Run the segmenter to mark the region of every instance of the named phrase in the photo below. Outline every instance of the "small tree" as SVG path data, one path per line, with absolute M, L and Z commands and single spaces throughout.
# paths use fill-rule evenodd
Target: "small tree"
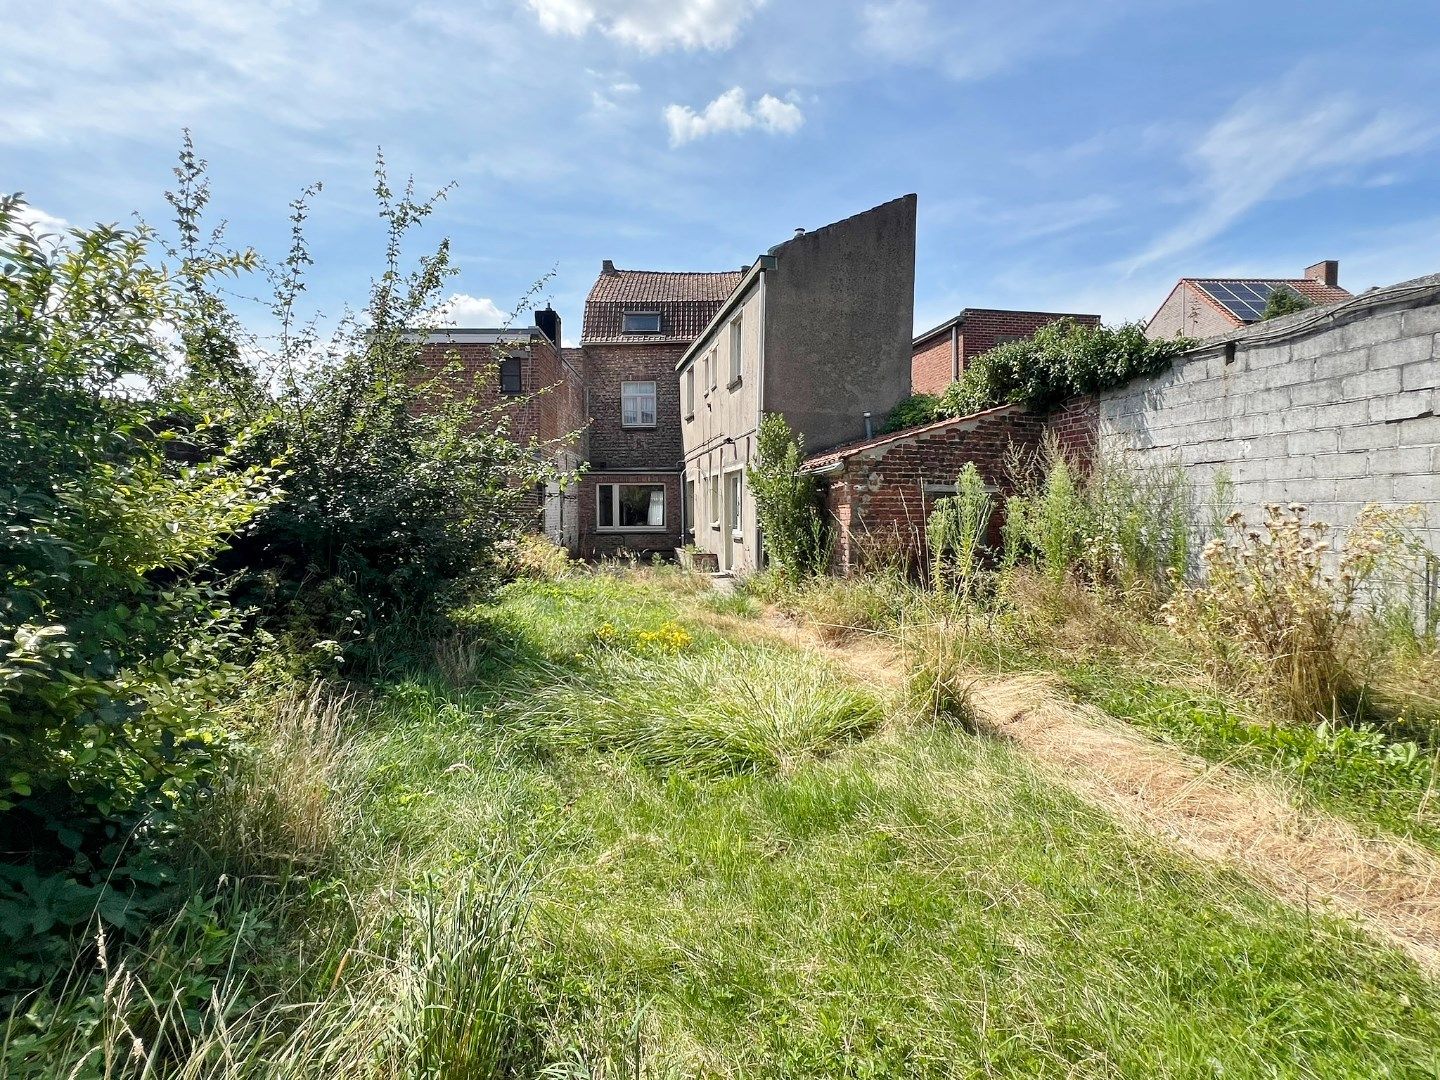
M 781 414 L 769 414 L 762 418 L 757 437 L 757 451 L 754 463 L 747 468 L 747 477 L 755 499 L 760 527 L 769 558 L 782 575 L 794 578 L 814 575 L 824 569 L 828 554 L 828 536 L 814 479 L 799 473 L 803 457 L 803 437 L 795 435 Z
M 1281 284 L 1274 286 L 1268 296 L 1266 304 L 1260 315 L 1260 322 L 1305 310 L 1313 306 L 1313 302 L 1289 286 Z

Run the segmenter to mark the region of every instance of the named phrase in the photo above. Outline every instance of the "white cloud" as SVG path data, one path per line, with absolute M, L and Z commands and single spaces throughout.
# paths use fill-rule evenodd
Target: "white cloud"
M 499 308 L 490 298 L 473 296 L 462 293 L 451 294 L 441 307 L 437 320 L 440 325 L 474 328 L 502 328 L 508 323 L 510 316 Z
M 593 29 L 613 39 L 651 53 L 674 48 L 719 50 L 731 46 L 743 26 L 766 0 L 526 0 L 536 14 L 543 29 L 551 33 L 579 36 Z
M 751 106 L 744 90 L 735 86 L 720 95 L 698 112 L 687 105 L 669 104 L 663 113 L 669 132 L 671 145 L 677 147 L 700 138 L 723 132 L 740 132 L 756 128 L 774 134 L 792 134 L 804 124 L 803 111 L 792 101 L 785 101 L 766 93 Z
M 1195 207 L 1185 219 L 1157 239 L 1131 262 L 1131 269 L 1181 253 L 1214 238 L 1262 202 L 1340 183 L 1361 183 L 1369 178 L 1364 167 L 1425 148 L 1435 139 L 1436 129 L 1409 111 L 1383 108 L 1357 100 L 1352 94 L 1319 94 L 1304 76 L 1293 75 L 1277 85 L 1263 87 L 1243 97 L 1199 138 L 1185 158 L 1196 179 L 1190 196 Z
M 875 0 L 861 9 L 861 38 L 868 48 L 883 59 L 893 62 L 934 68 L 953 78 L 963 80 L 983 79 L 1013 67 L 1036 54 L 1075 49 L 1113 17 L 1132 7 L 1129 0 L 1016 0 L 1003 4 L 933 4 L 926 0 Z
M 22 225 L 27 227 L 36 236 L 48 235 L 53 236 L 62 236 L 71 228 L 71 224 L 66 220 L 29 204 L 25 204 L 18 208 L 15 218 Z

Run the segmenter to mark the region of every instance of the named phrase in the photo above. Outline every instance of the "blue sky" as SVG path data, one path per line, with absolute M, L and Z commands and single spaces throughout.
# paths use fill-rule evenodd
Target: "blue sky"
M 1133 0 L 966 2 L 928 0 L 432 0 L 405 4 L 308 0 L 59 0 L 41 5 L 0 0 L 0 188 L 23 191 L 46 221 L 159 219 L 182 126 L 211 164 L 216 212 L 229 221 L 231 238 L 276 255 L 284 248 L 286 204 L 307 182 L 324 182 L 313 216 L 314 302 L 329 314 L 360 298 L 380 253 L 370 182 L 377 145 L 395 173 L 428 188 L 457 184 L 427 231 L 453 237 L 460 322 L 493 323 L 544 272 L 571 339 L 602 257 L 625 267 L 704 270 L 740 267 L 798 226 L 817 227 L 909 191 L 920 195 L 916 322 L 922 330 L 968 305 L 1094 311 L 1111 320 L 1149 316 L 1178 275 L 1292 276 L 1319 258 L 1341 259 L 1341 283 L 1355 290 L 1440 270 L 1440 12 L 1434 0 L 1281 4 Z

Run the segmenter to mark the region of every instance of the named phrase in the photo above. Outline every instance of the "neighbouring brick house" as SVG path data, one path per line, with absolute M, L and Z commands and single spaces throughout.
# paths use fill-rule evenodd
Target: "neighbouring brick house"
M 680 272 L 618 269 L 607 259 L 587 299 L 580 348 L 587 391 L 589 462 L 578 491 L 581 526 L 580 552 L 588 556 L 626 551 L 672 551 L 682 543 L 681 473 L 682 446 L 679 384 L 675 365 L 740 282 L 742 271 Z
M 573 351 L 561 348 L 561 322 L 559 314 L 548 308 L 534 313 L 535 324 L 526 328 L 445 328 L 426 335 L 421 356 L 425 369 L 448 384 L 454 393 L 467 395 L 475 404 L 475 424 L 495 422 L 500 415 L 508 422 L 510 435 L 522 443 L 533 444 L 562 477 L 534 494 L 538 526 L 557 543 L 573 548 L 580 540 L 581 520 L 573 487 L 562 483 L 564 476 L 575 473 L 586 458 L 585 379 Z
M 1232 278 L 1181 278 L 1145 327 L 1149 338 L 1189 337 L 1203 339 L 1230 332 L 1258 321 L 1272 291 L 1277 288 L 1290 290 L 1313 305 L 1327 305 L 1349 299 L 1352 294 L 1338 285 L 1338 260 L 1325 260 L 1308 267 L 1301 278 L 1287 279 Z
M 1099 315 L 989 309 L 966 308 L 956 316 L 914 338 L 911 347 L 911 381 L 913 393 L 940 394 L 962 374 L 971 359 L 1002 343 L 1028 338 L 1044 325 L 1066 318 L 1087 325 L 1099 325 Z

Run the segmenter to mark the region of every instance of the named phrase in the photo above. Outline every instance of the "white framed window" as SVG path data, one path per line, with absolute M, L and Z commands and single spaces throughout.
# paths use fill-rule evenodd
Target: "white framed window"
M 659 333 L 661 328 L 661 316 L 660 312 L 647 311 L 643 312 L 622 312 L 622 333 Z
M 665 526 L 665 488 L 663 484 L 636 484 L 597 484 L 597 528 L 601 530 L 636 531 L 663 530 Z
M 726 474 L 726 499 L 728 514 L 728 526 L 734 538 L 738 539 L 742 537 L 742 487 L 743 473 L 739 469 Z
M 708 386 L 712 390 L 718 389 L 718 349 L 713 347 L 707 355 Z
M 712 474 L 708 479 L 708 520 L 712 529 L 719 530 L 722 514 L 720 492 L 720 478 L 718 474 Z
M 733 385 L 741 381 L 743 352 L 743 312 L 736 315 L 729 325 L 730 371 L 730 384 Z
M 695 391 L 696 379 L 695 368 L 693 363 L 687 368 L 685 385 L 686 399 L 686 418 L 693 417 L 695 410 Z
M 622 427 L 654 427 L 656 423 L 656 383 L 652 381 L 636 382 L 621 382 Z
M 702 393 L 707 394 L 713 389 L 712 378 L 712 352 L 707 352 L 703 358 L 703 368 Z

